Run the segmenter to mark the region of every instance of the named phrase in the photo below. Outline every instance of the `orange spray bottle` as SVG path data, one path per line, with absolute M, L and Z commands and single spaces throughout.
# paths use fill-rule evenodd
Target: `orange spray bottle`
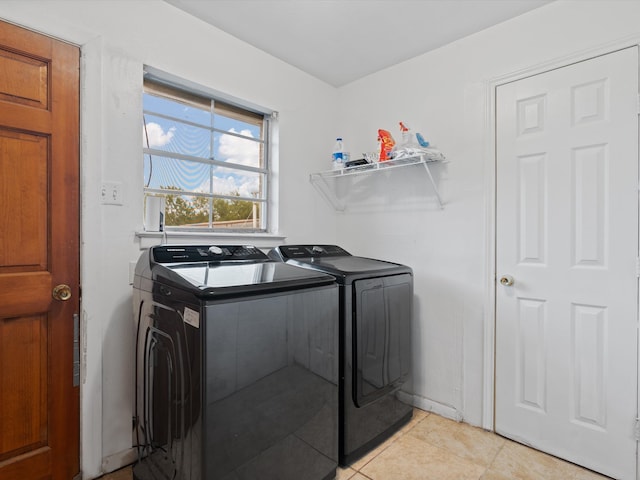
M 391 159 L 390 154 L 395 144 L 395 142 L 389 131 L 378 129 L 378 141 L 380 145 L 380 155 L 379 157 L 380 161 L 385 161 Z

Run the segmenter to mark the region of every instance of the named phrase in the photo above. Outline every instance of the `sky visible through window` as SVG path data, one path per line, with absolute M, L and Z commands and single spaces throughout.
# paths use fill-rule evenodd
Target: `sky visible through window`
M 238 170 L 233 167 L 240 165 L 262 168 L 261 143 L 251 139 L 260 140 L 261 130 L 260 126 L 218 114 L 215 115 L 215 129 L 230 133 L 211 132 L 212 121 L 210 110 L 174 101 L 149 94 L 144 94 L 144 112 L 157 112 L 177 119 L 169 119 L 150 113 L 145 113 L 146 131 L 143 131 L 143 145 L 165 152 L 170 156 L 144 154 L 144 180 L 146 188 L 157 189 L 171 188 L 190 192 L 229 195 L 250 198 L 262 197 L 260 173 Z M 229 168 L 188 160 L 172 158 L 170 153 L 177 153 L 200 159 L 212 158 L 229 164 Z

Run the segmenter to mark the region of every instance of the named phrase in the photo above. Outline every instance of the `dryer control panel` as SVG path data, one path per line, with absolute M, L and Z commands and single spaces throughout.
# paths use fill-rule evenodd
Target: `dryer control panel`
M 269 261 L 268 256 L 256 247 L 251 245 L 173 245 L 164 245 L 152 247 L 153 260 L 158 263 L 172 263 L 213 261 L 217 262 L 238 261 L 250 260 L 254 262 L 262 260 Z
M 284 260 L 298 258 L 321 257 L 344 256 L 352 256 L 347 251 L 336 245 L 284 245 L 277 248 L 278 252 L 282 256 Z

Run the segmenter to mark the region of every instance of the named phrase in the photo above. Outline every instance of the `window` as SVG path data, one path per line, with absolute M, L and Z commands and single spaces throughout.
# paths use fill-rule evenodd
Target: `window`
M 145 80 L 143 98 L 143 139 L 145 204 L 148 196 L 161 196 L 165 198 L 165 226 L 169 229 L 177 229 L 202 231 L 267 232 L 267 218 L 269 166 L 268 158 L 269 146 L 268 115 L 243 108 L 212 98 L 163 84 Z

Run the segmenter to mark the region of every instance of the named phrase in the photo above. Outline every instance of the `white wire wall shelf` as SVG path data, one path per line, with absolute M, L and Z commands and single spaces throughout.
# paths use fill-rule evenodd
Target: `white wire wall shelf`
M 310 181 L 316 188 L 336 210 L 344 211 L 346 207 L 345 203 L 338 198 L 334 189 L 328 180 L 333 179 L 345 178 L 369 174 L 417 165 L 423 166 L 426 172 L 428 179 L 432 186 L 438 204 L 441 209 L 444 208 L 442 199 L 438 190 L 429 166 L 430 164 L 447 162 L 441 154 L 436 156 L 425 153 L 425 154 L 410 156 L 379 162 L 314 173 L 310 174 Z

